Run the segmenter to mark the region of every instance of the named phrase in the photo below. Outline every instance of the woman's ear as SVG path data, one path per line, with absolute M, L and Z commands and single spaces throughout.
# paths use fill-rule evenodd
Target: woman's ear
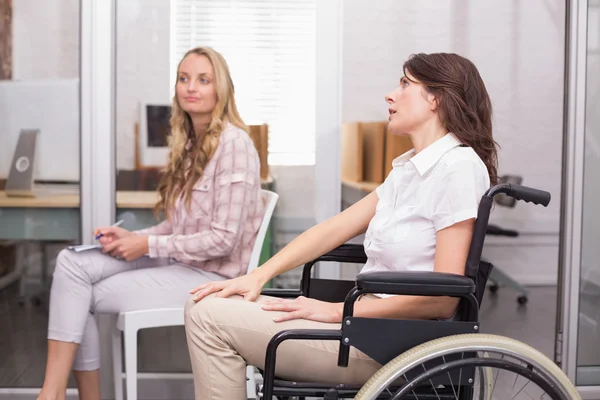
M 438 100 L 436 96 L 430 93 L 429 92 L 427 99 L 429 103 L 431 112 L 432 111 L 435 111 L 437 108 L 439 104 Z

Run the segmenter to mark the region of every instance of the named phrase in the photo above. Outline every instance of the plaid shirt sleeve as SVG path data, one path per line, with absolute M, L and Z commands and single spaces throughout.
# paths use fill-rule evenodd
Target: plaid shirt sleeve
M 149 235 L 149 257 L 172 257 L 182 261 L 204 261 L 226 256 L 231 253 L 243 231 L 245 222 L 247 218 L 248 203 L 254 200 L 252 194 L 260 178 L 259 161 L 258 155 L 252 141 L 249 137 L 236 137 L 221 143 L 223 147 L 216 168 L 213 187 L 215 199 L 210 221 L 206 227 L 192 234 Z
M 158 224 L 144 229 L 133 231 L 133 233 L 140 235 L 168 235 L 172 233 L 172 223 L 168 220 L 164 220 Z

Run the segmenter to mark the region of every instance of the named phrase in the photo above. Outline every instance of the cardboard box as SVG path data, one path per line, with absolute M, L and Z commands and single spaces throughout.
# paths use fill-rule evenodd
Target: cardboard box
M 268 134 L 268 124 L 263 124 L 261 125 L 250 125 L 250 135 L 257 149 L 259 156 L 260 161 L 261 169 L 260 175 L 262 180 L 268 179 L 270 174 L 268 160 L 268 143 L 269 139 Z
M 390 133 L 386 125 L 385 154 L 385 164 L 384 172 L 386 177 L 391 172 L 392 168 L 392 163 L 394 159 L 412 149 L 413 145 L 411 140 L 409 136 L 401 136 Z
M 387 122 L 381 122 L 359 122 L 359 128 L 362 132 L 363 148 L 363 173 L 362 180 L 369 182 L 382 183 L 387 175 L 384 172 L 384 166 L 385 142 L 387 127 Z
M 342 180 L 346 182 L 361 182 L 382 183 L 392 169 L 392 160 L 413 148 L 411 137 L 394 135 L 388 132 L 388 121 L 377 121 L 365 122 L 360 121 L 342 124 Z
M 359 123 L 348 123 L 342 125 L 342 135 L 341 142 L 342 150 L 341 154 L 342 172 L 342 180 L 351 181 L 363 181 L 363 134 Z

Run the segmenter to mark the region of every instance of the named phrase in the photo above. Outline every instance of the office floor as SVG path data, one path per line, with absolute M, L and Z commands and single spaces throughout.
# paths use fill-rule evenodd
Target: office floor
M 15 294 L 18 288 L 14 285 L 0 294 L 0 355 L 0 387 L 39 387 L 43 379 L 45 363 L 47 314 L 43 306 L 39 307 L 29 304 L 23 307 L 17 304 Z M 519 307 L 516 302 L 516 294 L 508 289 L 501 289 L 494 297 L 488 293 L 482 305 L 481 314 L 482 328 L 483 332 L 500 334 L 515 338 L 533 346 L 552 358 L 554 344 L 556 293 L 556 287 L 536 287 L 531 290 L 529 302 L 525 307 Z M 140 369 L 147 371 L 182 372 L 188 369 L 189 363 L 185 347 L 185 338 L 183 330 L 178 328 L 163 328 L 140 333 Z M 597 355 L 589 354 L 590 359 L 600 359 Z M 594 340 L 593 335 L 588 340 Z M 590 350 L 596 346 L 589 346 Z

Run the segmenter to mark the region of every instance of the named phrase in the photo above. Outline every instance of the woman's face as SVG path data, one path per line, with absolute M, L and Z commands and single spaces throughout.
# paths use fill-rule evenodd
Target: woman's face
M 179 104 L 183 110 L 191 115 L 206 114 L 211 114 L 217 101 L 217 96 L 214 83 L 215 76 L 213 67 L 209 59 L 205 56 L 192 53 L 185 57 L 180 64 L 178 74 L 176 88 L 176 93 Z
M 402 77 L 400 81 L 400 85 L 386 96 L 386 101 L 389 105 L 389 122 L 388 129 L 394 134 L 403 135 L 407 135 L 413 132 L 432 118 L 436 118 L 434 96 L 427 91 L 425 87 L 407 72 L 407 75 Z

